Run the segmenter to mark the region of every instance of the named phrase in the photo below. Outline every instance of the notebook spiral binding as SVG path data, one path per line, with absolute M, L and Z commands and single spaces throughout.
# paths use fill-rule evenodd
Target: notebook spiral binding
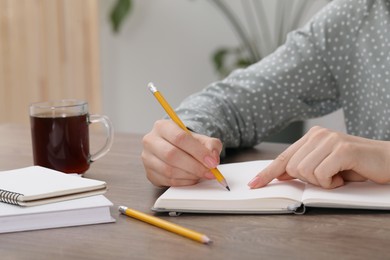
M 0 189 L 0 202 L 2 202 L 15 205 L 21 205 L 18 202 L 18 200 L 19 196 L 23 196 L 23 194 L 18 193 Z

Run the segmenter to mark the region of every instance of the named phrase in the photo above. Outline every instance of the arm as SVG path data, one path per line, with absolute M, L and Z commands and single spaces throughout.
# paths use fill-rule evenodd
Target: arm
M 351 75 L 351 68 L 356 62 L 353 52 L 358 51 L 356 44 L 360 30 L 370 18 L 372 8 L 376 1 L 357 1 L 337 0 L 331 2 L 311 19 L 304 28 L 292 32 L 288 35 L 286 43 L 266 58 L 244 70 L 237 70 L 224 80 L 212 84 L 204 90 L 186 99 L 179 107 L 177 112 L 184 121 L 186 125 L 199 133 L 218 138 L 222 141 L 225 147 L 252 146 L 259 143 L 266 137 L 280 130 L 293 121 L 322 116 L 336 110 L 342 106 L 347 106 L 348 99 L 353 87 L 351 80 L 358 75 Z
M 268 57 L 244 70 L 237 70 L 224 80 L 212 84 L 204 90 L 189 97 L 178 107 L 177 112 L 187 126 L 196 132 L 221 139 L 225 147 L 233 147 L 252 146 L 259 143 L 266 137 L 279 131 L 293 121 L 322 116 L 340 108 L 338 86 L 328 65 L 323 59 L 325 50 L 321 46 L 322 38 L 321 31 L 325 25 L 320 22 L 314 20 L 303 29 L 290 33 L 286 43 Z

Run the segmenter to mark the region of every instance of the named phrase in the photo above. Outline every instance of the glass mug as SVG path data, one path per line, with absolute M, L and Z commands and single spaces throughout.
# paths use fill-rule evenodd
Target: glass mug
M 112 145 L 113 139 L 113 127 L 108 117 L 99 115 L 90 115 L 88 112 L 88 103 L 84 101 L 72 99 L 53 101 L 34 103 L 30 105 L 30 119 L 34 164 L 53 169 L 66 173 L 75 173 L 82 174 L 88 170 L 91 163 L 102 157 L 108 152 Z M 105 126 L 106 132 L 106 141 L 102 148 L 93 154 L 90 154 L 89 137 L 89 124 L 101 123 Z

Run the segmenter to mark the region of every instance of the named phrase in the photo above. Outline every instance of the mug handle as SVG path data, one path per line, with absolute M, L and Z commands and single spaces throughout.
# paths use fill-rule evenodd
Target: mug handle
M 101 123 L 105 126 L 106 132 L 106 141 L 102 148 L 95 153 L 90 155 L 90 163 L 91 163 L 97 160 L 107 154 L 111 147 L 112 146 L 114 133 L 112 124 L 108 117 L 107 116 L 97 115 L 89 115 L 89 124 L 97 123 Z

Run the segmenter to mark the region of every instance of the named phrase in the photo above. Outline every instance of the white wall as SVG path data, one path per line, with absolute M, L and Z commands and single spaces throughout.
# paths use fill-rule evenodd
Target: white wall
M 173 107 L 177 106 L 182 99 L 192 93 L 203 88 L 209 83 L 217 79 L 210 61 L 210 55 L 211 51 L 227 42 L 236 45 L 236 40 L 230 29 L 215 8 L 205 1 L 173 0 L 143 0 L 135 1 L 133 12 L 118 35 L 113 34 L 108 22 L 107 15 L 113 1 L 101 0 L 101 53 L 103 96 L 103 110 L 112 120 L 117 131 L 126 131 L 144 133 L 150 130 L 155 120 L 160 118 L 165 114 L 147 89 L 148 82 L 153 81 L 159 88 Z
M 119 34 L 113 34 L 108 21 L 108 13 L 113 4 L 114 0 L 100 0 L 101 50 L 101 65 L 103 92 L 103 110 L 112 120 L 117 131 L 126 132 L 146 133 L 150 130 L 155 120 L 160 118 L 165 114 L 146 88 L 148 82 L 153 81 L 164 94 L 173 107 L 177 106 L 184 97 L 203 88 L 211 82 L 219 79 L 211 63 L 211 52 L 224 45 L 237 46 L 238 42 L 233 32 L 223 16 L 209 1 L 201 0 L 135 0 L 133 11 Z M 229 1 L 230 5 L 237 10 L 241 9 L 240 1 Z M 307 16 L 314 12 L 327 1 L 322 0 Z M 273 8 L 274 1 L 266 0 L 267 8 Z

